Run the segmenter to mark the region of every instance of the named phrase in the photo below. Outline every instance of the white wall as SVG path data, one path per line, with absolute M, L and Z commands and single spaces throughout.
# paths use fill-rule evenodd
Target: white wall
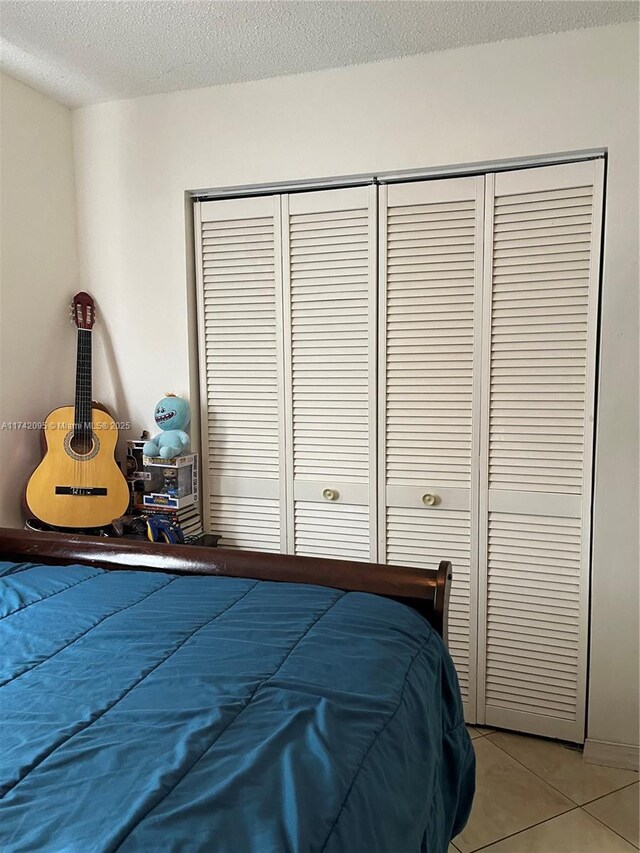
M 42 421 L 50 409 L 73 402 L 75 382 L 75 335 L 67 317 L 70 298 L 77 290 L 78 272 L 71 114 L 68 109 L 5 74 L 0 75 L 0 525 L 21 526 L 21 498 L 29 472 L 40 459 L 40 433 L 2 429 L 2 422 L 23 421 Z
M 117 404 L 117 418 L 149 427 L 154 403 L 165 390 L 188 391 L 187 271 L 190 261 L 185 240 L 185 190 L 491 160 L 607 146 L 610 152 L 602 318 L 601 394 L 598 422 L 589 737 L 626 744 L 638 744 L 638 356 L 638 26 L 625 25 L 499 43 L 313 74 L 122 101 L 81 109 L 74 114 L 82 271 L 89 287 L 99 296 L 115 352 L 101 362 L 99 384 L 106 401 Z

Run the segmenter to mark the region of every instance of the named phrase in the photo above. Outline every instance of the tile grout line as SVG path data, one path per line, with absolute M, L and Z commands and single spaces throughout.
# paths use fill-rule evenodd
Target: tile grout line
M 539 780 L 543 782 L 571 803 L 571 807 L 559 813 L 516 832 L 494 840 L 481 847 L 472 849 L 469 853 L 479 853 L 492 845 L 513 837 L 578 809 L 593 817 L 604 827 L 634 847 L 636 846 L 595 816 L 590 814 L 584 807 L 617 792 L 637 784 L 637 779 L 583 804 L 576 803 L 573 799 L 566 794 L 508 752 L 498 744 L 490 741 L 492 745 L 496 747 Z M 500 734 L 500 730 L 493 730 L 484 734 L 480 733 L 478 738 L 473 738 L 472 741 L 488 737 L 493 734 Z
M 590 805 L 600 800 L 605 798 L 634 785 L 639 784 L 640 778 L 634 781 L 626 784 L 620 788 L 618 788 L 608 793 L 587 801 L 580 806 L 583 808 L 588 805 Z M 617 769 L 616 767 L 611 769 Z
M 565 814 L 567 814 L 580 808 L 580 806 L 553 786 L 548 786 L 559 793 L 572 804 L 571 807 L 557 814 L 512 833 L 494 840 L 478 848 L 474 848 L 467 853 L 479 853 L 484 850 L 493 845 L 521 834 L 537 826 L 541 825 Z M 499 749 L 506 755 L 513 760 L 539 780 L 546 782 L 543 778 L 515 758 L 497 744 L 490 740 L 491 744 Z M 493 730 L 483 734 L 479 732 L 479 737 L 473 740 L 485 738 L 492 734 L 500 733 L 500 730 Z
M 508 835 L 499 838 L 477 848 L 472 849 L 467 853 L 480 853 L 480 851 L 485 850 L 493 845 L 522 834 L 527 831 L 569 813 L 573 811 L 579 810 L 580 806 L 575 806 L 548 818 L 547 818 Z
M 509 835 L 496 839 L 481 847 L 472 849 L 469 853 L 480 853 L 493 845 L 517 836 L 522 834 L 534 828 L 542 825 L 574 811 L 583 811 L 589 816 L 597 820 L 600 824 L 636 849 L 640 849 L 633 842 L 629 842 L 625 837 L 621 835 L 602 821 L 579 806 L 572 808 L 527 827 Z M 459 853 L 461 853 L 452 840 L 451 843 Z
M 640 780 L 635 780 L 618 788 L 615 788 L 610 791 L 582 804 L 576 802 L 568 795 L 554 785 L 545 778 L 516 758 L 498 744 L 490 740 L 490 743 L 500 749 L 503 753 L 511 758 L 535 776 L 575 805 L 576 807 L 580 808 L 625 788 L 637 783 Z
M 492 741 L 490 741 L 491 744 L 501 750 L 506 755 L 538 779 L 569 801 L 574 807 L 581 808 L 580 804 L 575 802 L 573 799 L 551 784 L 548 780 L 541 776 L 507 751 Z
M 468 724 L 464 723 L 467 728 L 472 728 L 478 733 L 476 738 L 472 738 L 470 734 L 468 735 L 472 741 L 483 738 L 495 733 L 495 732 L 499 730 L 490 730 L 484 733 L 479 732 L 478 727 L 472 724 Z
M 580 808 L 588 815 L 593 818 L 610 831 L 628 843 L 636 849 L 640 849 L 634 842 L 631 842 L 614 829 L 604 822 L 603 820 L 592 814 L 582 807 Z M 594 800 L 590 802 L 595 802 Z

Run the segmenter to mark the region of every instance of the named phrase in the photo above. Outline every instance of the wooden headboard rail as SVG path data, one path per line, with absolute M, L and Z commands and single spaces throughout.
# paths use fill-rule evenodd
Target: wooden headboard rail
M 452 569 L 450 561 L 441 561 L 437 571 L 380 564 L 229 549 L 149 543 L 115 538 L 101 538 L 82 535 L 24 531 L 18 529 L 0 528 L 0 560 L 65 564 L 81 563 L 109 570 L 131 569 L 186 574 L 218 575 L 279 582 L 308 583 L 350 591 L 368 592 L 399 600 L 420 612 L 445 640 Z

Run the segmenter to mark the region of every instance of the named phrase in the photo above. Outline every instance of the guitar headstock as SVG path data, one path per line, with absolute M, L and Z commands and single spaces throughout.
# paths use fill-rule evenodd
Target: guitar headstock
M 72 319 L 78 329 L 92 330 L 95 319 L 95 306 L 93 298 L 87 292 L 79 292 L 74 296 L 71 312 Z

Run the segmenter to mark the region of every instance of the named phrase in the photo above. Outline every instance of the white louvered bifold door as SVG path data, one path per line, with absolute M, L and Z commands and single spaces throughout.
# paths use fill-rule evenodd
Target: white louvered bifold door
M 380 278 L 379 427 L 381 478 L 379 497 L 379 561 L 436 569 L 440 560 L 449 558 L 454 564 L 448 639 L 459 677 L 467 718 L 474 722 L 476 689 L 475 606 L 476 595 L 478 466 L 475 460 L 478 450 L 474 422 L 479 403 L 479 297 L 481 292 L 484 178 L 471 177 L 384 186 L 380 188 Z M 428 504 L 433 494 L 436 505 Z
M 590 516 L 596 327 L 602 217 L 603 160 L 599 160 L 487 175 L 486 211 L 485 324 L 486 330 L 482 435 L 481 566 L 479 722 L 579 742 L 584 739 L 587 641 Z
M 286 375 L 289 482 L 289 551 L 295 554 L 375 561 L 375 505 L 376 449 L 375 397 L 376 229 L 375 186 L 296 194 L 283 197 L 284 289 L 285 330 L 291 344 L 286 354 Z
M 221 534 L 221 546 L 278 552 L 286 550 L 283 448 L 283 396 L 282 391 L 280 200 L 274 196 L 204 202 L 196 205 L 196 255 L 198 260 L 201 357 L 201 386 L 204 516 L 205 529 Z

